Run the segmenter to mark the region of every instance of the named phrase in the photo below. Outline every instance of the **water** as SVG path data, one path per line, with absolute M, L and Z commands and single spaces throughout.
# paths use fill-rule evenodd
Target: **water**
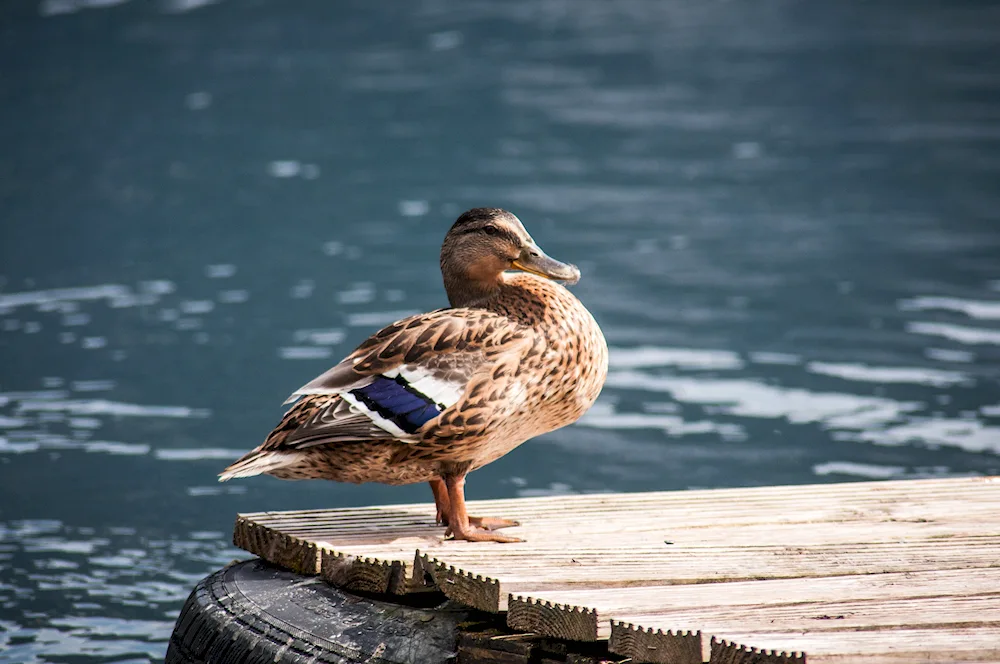
M 134 662 L 161 659 L 177 610 L 196 580 L 241 554 L 227 542 L 235 512 L 431 500 L 427 488 L 295 483 L 262 478 L 218 485 L 214 475 L 232 459 L 257 444 L 278 420 L 283 398 L 392 319 L 444 305 L 436 253 L 448 224 L 467 207 L 498 204 L 517 213 L 545 250 L 584 269 L 576 291 L 602 324 L 612 347 L 612 372 L 601 400 L 579 425 L 537 439 L 469 478 L 471 498 L 1000 473 L 1000 72 L 1000 12 L 989 3 L 901 1 L 865 4 L 557 1 L 373 3 L 263 2 L 45 0 L 4 3 L 0 11 L 0 526 L 0 660 L 27 662 Z

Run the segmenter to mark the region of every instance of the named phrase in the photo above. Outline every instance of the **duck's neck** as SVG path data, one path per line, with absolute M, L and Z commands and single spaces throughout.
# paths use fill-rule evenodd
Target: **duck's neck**
M 444 285 L 451 307 L 490 308 L 490 304 L 498 298 L 504 285 L 502 274 L 498 274 L 494 280 L 471 280 L 467 278 L 450 275 L 446 273 L 444 277 Z
M 567 290 L 558 284 L 543 278 L 519 272 L 501 274 L 493 287 L 468 288 L 469 281 L 462 284 L 465 288 L 447 291 L 453 307 L 481 308 L 510 318 L 525 325 L 547 327 L 553 329 L 576 325 L 575 318 L 582 306 Z

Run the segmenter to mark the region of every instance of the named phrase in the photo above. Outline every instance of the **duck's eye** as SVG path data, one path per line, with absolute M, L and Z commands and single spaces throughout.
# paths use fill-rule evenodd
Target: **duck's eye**
M 499 234 L 499 230 L 496 226 L 492 225 L 486 225 L 482 230 L 488 235 L 495 236 Z

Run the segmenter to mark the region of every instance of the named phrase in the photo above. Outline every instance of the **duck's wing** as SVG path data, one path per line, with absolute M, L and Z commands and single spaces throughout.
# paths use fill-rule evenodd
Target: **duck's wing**
M 524 349 L 532 346 L 534 340 L 528 330 L 497 314 L 477 309 L 445 309 L 404 319 L 389 326 L 372 336 L 340 363 L 294 392 L 289 401 L 299 400 L 263 447 L 278 446 L 284 449 L 298 449 L 331 443 L 391 438 L 403 442 L 418 442 L 426 429 L 434 426 L 442 414 L 462 407 L 470 392 L 483 378 L 501 380 L 502 376 L 513 372 Z

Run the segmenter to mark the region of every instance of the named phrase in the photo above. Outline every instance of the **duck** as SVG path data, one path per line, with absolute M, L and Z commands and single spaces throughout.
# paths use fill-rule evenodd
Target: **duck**
M 555 260 L 542 251 L 515 215 L 500 208 L 474 208 L 461 214 L 445 235 L 440 254 L 440 267 L 449 307 L 404 318 L 374 333 L 339 363 L 295 391 L 285 403 L 292 405 L 262 444 L 230 465 L 219 476 L 220 481 L 265 474 L 284 479 L 321 479 L 353 483 L 377 482 L 392 485 L 428 482 L 435 500 L 437 524 L 445 527 L 445 539 L 508 543 L 523 540 L 496 531 L 521 524 L 508 518 L 469 516 L 465 500 L 466 476 L 512 451 L 529 439 L 573 423 L 591 407 L 600 393 L 608 372 L 608 345 L 594 316 L 566 286 L 577 283 L 581 275 L 577 266 Z

